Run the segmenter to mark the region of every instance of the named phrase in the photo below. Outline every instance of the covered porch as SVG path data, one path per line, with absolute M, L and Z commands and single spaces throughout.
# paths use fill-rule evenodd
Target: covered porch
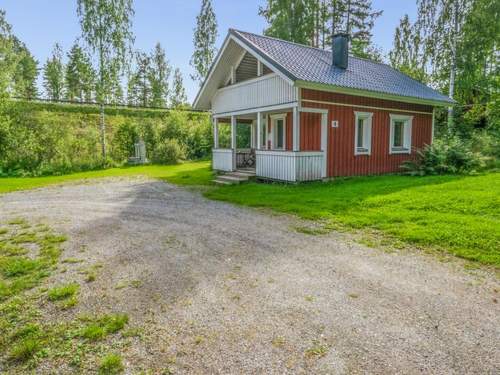
M 295 102 L 290 106 L 277 106 L 270 108 L 261 108 L 251 111 L 217 114 L 213 116 L 214 143 L 213 154 L 213 169 L 222 172 L 234 172 L 242 169 L 246 171 L 254 169 L 256 178 L 290 182 L 321 180 L 327 177 L 327 110 L 315 108 L 301 108 Z

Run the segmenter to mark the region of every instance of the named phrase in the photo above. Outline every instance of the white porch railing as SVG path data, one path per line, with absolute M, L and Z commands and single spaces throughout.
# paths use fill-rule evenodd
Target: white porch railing
M 324 177 L 324 153 L 320 151 L 301 152 L 283 151 L 269 151 L 261 150 L 256 152 L 256 176 L 276 180 L 295 182 L 319 180 Z
M 214 170 L 225 171 L 233 171 L 233 149 L 212 149 L 213 156 L 212 161 L 212 167 Z

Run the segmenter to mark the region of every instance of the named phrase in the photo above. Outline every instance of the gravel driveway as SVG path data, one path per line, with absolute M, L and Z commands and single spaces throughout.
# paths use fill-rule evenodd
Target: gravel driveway
M 205 199 L 198 193 L 153 180 L 135 178 L 101 180 L 0 195 L 0 220 L 19 216 L 46 223 L 70 237 L 63 256 L 81 258 L 89 265 L 99 262 L 103 265 L 95 282 L 83 285 L 77 312 L 128 312 L 131 325 L 145 327 L 145 339 L 136 339 L 123 355 L 128 368 L 151 368 L 155 371 L 168 367 L 177 373 L 312 373 L 316 374 L 373 373 L 500 374 L 500 306 L 497 302 L 499 289 L 498 279 L 484 271 L 467 272 L 458 260 L 443 264 L 436 257 L 410 252 L 391 254 L 357 244 L 348 235 L 336 233 L 314 237 L 291 229 L 302 224 L 295 219 L 238 207 Z M 50 283 L 70 277 L 70 272 L 52 277 Z

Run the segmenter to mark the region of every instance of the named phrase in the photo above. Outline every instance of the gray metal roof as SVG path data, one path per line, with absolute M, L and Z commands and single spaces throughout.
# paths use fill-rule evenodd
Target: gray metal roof
M 365 59 L 349 56 L 347 69 L 342 69 L 332 65 L 332 52 L 261 35 L 231 29 L 230 33 L 244 43 L 272 65 L 293 81 L 303 81 L 352 89 L 364 90 L 373 92 L 432 101 L 451 103 L 454 102 L 450 98 L 396 70 L 388 65 Z

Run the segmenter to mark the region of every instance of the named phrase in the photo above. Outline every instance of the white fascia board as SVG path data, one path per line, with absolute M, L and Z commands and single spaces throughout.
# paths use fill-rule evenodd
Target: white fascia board
M 373 91 L 349 88 L 332 85 L 297 80 L 295 84 L 297 87 L 338 93 L 356 96 L 375 98 L 400 102 L 433 106 L 439 106 L 446 107 L 453 103 L 443 101 L 439 101 L 415 98 L 377 92 Z
M 211 78 L 225 51 L 231 39 L 229 34 L 227 35 L 225 39 L 222 46 L 217 55 L 215 60 L 211 67 L 208 75 L 202 85 L 193 103 L 193 108 L 196 108 L 198 104 L 199 100 L 202 96 L 205 90 L 207 85 Z

